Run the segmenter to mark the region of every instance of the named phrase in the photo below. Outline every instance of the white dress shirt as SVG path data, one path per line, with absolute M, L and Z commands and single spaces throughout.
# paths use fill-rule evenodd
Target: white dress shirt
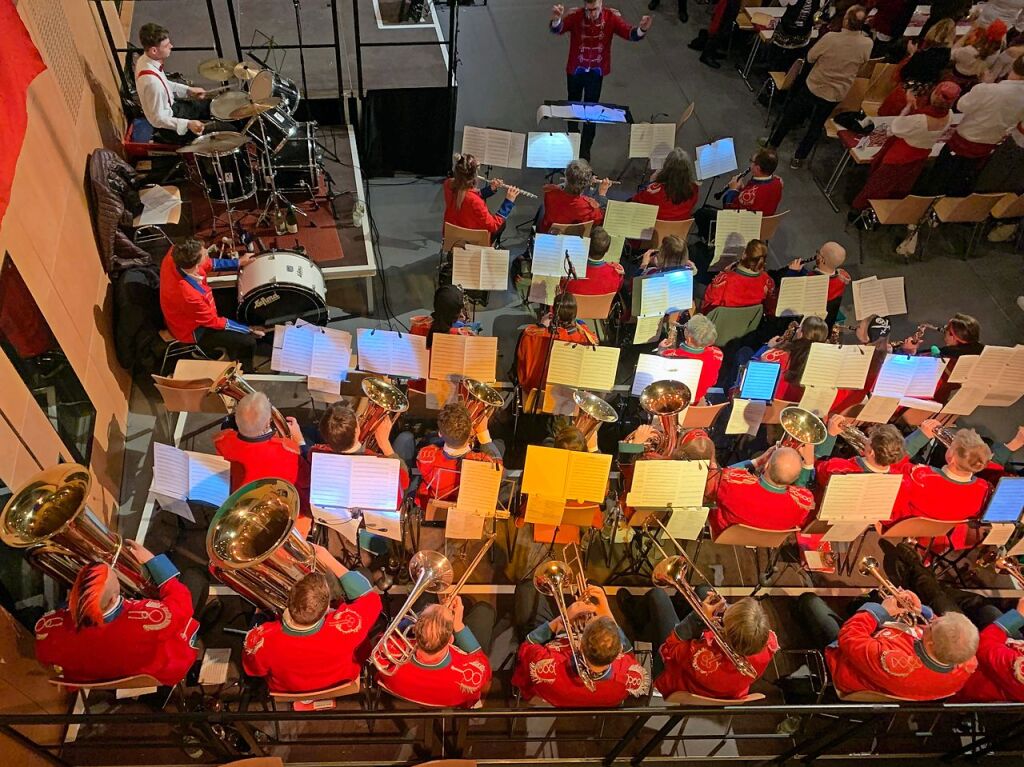
M 929 128 L 929 117 L 925 114 L 920 113 L 909 115 L 896 116 L 891 125 L 892 135 L 902 139 L 911 147 L 922 149 L 930 149 L 940 140 L 951 120 L 951 115 L 947 114 L 940 127 L 934 130 Z
M 147 120 L 156 129 L 174 130 L 178 135 L 184 135 L 188 129 L 188 119 L 174 117 L 172 105 L 176 98 L 184 98 L 188 96 L 188 86 L 168 80 L 160 63 L 151 59 L 145 55 L 140 55 L 137 61 L 135 69 L 136 88 L 141 106 Z
M 964 115 L 956 130 L 957 134 L 964 139 L 981 144 L 999 144 L 1016 125 L 1024 120 L 1024 80 L 1007 80 L 996 83 L 976 85 L 958 101 L 957 108 Z

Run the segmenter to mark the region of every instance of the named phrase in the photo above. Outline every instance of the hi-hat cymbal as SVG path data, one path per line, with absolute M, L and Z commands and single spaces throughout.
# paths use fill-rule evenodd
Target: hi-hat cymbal
M 253 117 L 276 108 L 281 104 L 281 97 L 270 97 L 260 101 L 256 101 L 233 110 L 230 114 L 230 120 L 238 120 Z
M 231 152 L 245 144 L 249 139 L 240 133 L 229 131 L 221 131 L 199 136 L 190 146 L 190 151 L 201 156 L 214 156 Z
M 234 67 L 233 72 L 234 75 L 237 79 L 245 81 L 252 80 L 262 70 L 258 65 L 247 62 L 241 62 Z
M 238 61 L 218 58 L 214 58 L 200 63 L 198 67 L 198 72 L 200 76 L 210 81 L 219 82 L 235 79 L 234 69 L 238 65 Z

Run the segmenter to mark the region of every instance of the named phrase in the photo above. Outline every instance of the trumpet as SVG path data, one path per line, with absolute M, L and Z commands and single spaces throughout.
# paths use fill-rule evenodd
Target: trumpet
M 374 434 L 376 430 L 384 420 L 393 414 L 397 415 L 408 410 L 409 404 L 407 396 L 396 386 L 385 379 L 376 377 L 369 377 L 362 380 L 361 387 L 370 404 L 359 417 L 357 425 L 357 439 L 369 453 L 378 447 Z
M 235 363 L 226 370 L 210 387 L 209 392 L 229 397 L 237 402 L 246 396 L 257 391 L 240 375 L 240 363 Z M 290 430 L 283 414 L 276 408 L 271 406 L 271 417 L 274 430 L 283 438 L 290 438 Z
M 474 434 L 483 422 L 491 417 L 504 403 L 504 399 L 498 391 L 486 384 L 474 379 L 464 378 L 459 382 L 458 393 L 459 399 L 469 412 L 472 428 Z
M 573 424 L 582 434 L 584 439 L 588 439 L 599 427 L 601 423 L 612 423 L 618 421 L 618 416 L 614 408 L 604 400 L 593 393 L 581 390 L 575 390 L 573 394 L 574 401 L 579 409 L 579 413 L 575 417 Z
M 780 424 L 786 435 L 780 442 L 780 446 L 795 447 L 800 444 L 807 444 L 818 445 L 825 441 L 828 435 L 827 428 L 821 419 L 811 412 L 796 406 L 790 406 L 783 409 L 780 415 Z
M 901 348 L 905 343 L 910 342 L 914 344 L 920 343 L 923 339 L 926 331 L 931 330 L 937 331 L 941 329 L 936 325 L 928 323 L 923 323 L 918 325 L 914 333 L 906 338 L 889 342 L 890 347 L 895 350 Z
M 920 625 L 926 625 L 927 621 L 918 609 L 903 597 L 900 590 L 890 581 L 882 570 L 876 558 L 867 555 L 860 561 L 859 570 L 861 575 L 874 578 L 878 584 L 877 589 L 884 599 L 891 597 L 895 599 L 900 609 L 899 615 L 895 616 L 897 621 L 911 626 Z
M 687 581 L 687 572 L 693 572 L 710 585 L 705 576 L 694 565 L 679 542 L 670 534 L 665 526 L 656 516 L 652 515 L 645 520 L 642 529 L 649 537 L 663 558 L 655 567 L 652 576 L 652 584 L 659 588 L 675 588 L 685 599 L 695 614 L 702 619 L 711 633 L 713 639 L 723 653 L 736 667 L 741 674 L 753 679 L 757 676 L 756 671 L 746 658 L 731 647 L 726 637 L 722 620 L 718 615 L 709 618 L 703 610 L 703 603 L 693 586 Z M 677 551 L 678 555 L 670 555 L 658 541 L 652 523 L 664 532 Z M 711 593 L 716 603 L 722 599 L 712 587 Z
M 519 189 L 519 194 L 527 198 L 538 199 L 537 195 L 523 189 Z M 505 190 L 512 188 L 512 185 L 502 182 L 498 184 L 498 188 L 507 189 Z M 480 175 L 477 175 L 477 179 L 485 182 L 489 184 L 492 180 Z
M 1008 576 L 1014 584 L 1015 588 L 1024 590 L 1024 571 L 1018 561 L 1010 557 L 1006 557 L 1003 548 L 990 547 L 979 556 L 976 563 L 979 568 L 991 568 L 997 572 Z
M 679 439 L 678 414 L 688 407 L 692 399 L 691 391 L 684 383 L 670 380 L 659 380 L 647 385 L 642 391 L 639 398 L 640 406 L 647 412 L 660 419 L 663 432 L 647 447 L 662 458 L 669 458 L 674 451 Z
M 583 656 L 581 646 L 582 634 L 569 618 L 565 597 L 566 590 L 571 593 L 574 588 L 579 588 L 581 576 L 573 571 L 565 561 L 551 560 L 538 566 L 533 575 L 534 585 L 538 592 L 551 597 L 554 601 L 562 621 L 572 657 L 581 681 L 588 691 L 596 691 L 596 685 L 589 668 Z

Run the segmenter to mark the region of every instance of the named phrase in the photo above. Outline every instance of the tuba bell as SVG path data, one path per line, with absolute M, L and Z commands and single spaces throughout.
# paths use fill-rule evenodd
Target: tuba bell
M 588 439 L 599 427 L 601 423 L 612 423 L 618 421 L 618 416 L 614 408 L 603 399 L 590 392 L 582 390 L 575 390 L 573 394 L 574 401 L 579 409 L 579 413 L 575 417 L 573 424 L 583 435 L 584 439 Z
M 639 398 L 639 404 L 645 411 L 660 418 L 662 426 L 662 433 L 651 447 L 651 451 L 664 458 L 669 458 L 674 451 L 679 439 L 678 414 L 687 408 L 691 402 L 692 396 L 688 387 L 681 382 L 670 380 L 659 380 L 647 385 L 642 391 Z
M 367 408 L 359 417 L 357 427 L 357 439 L 368 453 L 378 448 L 374 433 L 381 423 L 392 414 L 399 414 L 409 409 L 409 398 L 396 386 L 385 379 L 377 377 L 366 377 L 361 384 L 362 391 L 369 401 Z
M 211 386 L 209 390 L 212 393 L 229 397 L 237 402 L 246 396 L 257 391 L 241 376 L 239 363 L 235 363 L 226 370 Z M 271 406 L 271 417 L 274 430 L 283 438 L 289 438 L 290 430 L 283 414 L 276 408 Z
M 158 591 L 130 550 L 123 546 L 123 537 L 111 531 L 88 507 L 87 500 L 91 484 L 91 475 L 87 467 L 77 464 L 61 464 L 36 474 L 17 490 L 5 505 L 0 518 L 0 540 L 11 547 L 24 549 L 29 564 L 63 583 L 72 584 L 82 568 L 94 562 L 104 562 L 113 567 L 122 586 L 136 596 L 156 596 Z
M 828 435 L 827 428 L 822 420 L 812 412 L 797 406 L 788 406 L 781 411 L 779 423 L 786 435 L 781 442 L 782 446 L 794 447 L 799 444 L 808 444 L 817 445 L 824 442 Z
M 458 393 L 459 399 L 469 412 L 474 435 L 481 424 L 492 416 L 505 403 L 501 394 L 489 385 L 475 379 L 463 378 L 459 382 Z
M 281 479 L 262 479 L 246 484 L 230 496 L 213 517 L 206 539 L 211 574 L 259 607 L 279 613 L 284 611 L 292 585 L 316 568 L 316 552 L 312 545 L 305 540 L 294 526 L 299 510 L 299 492 L 293 485 Z

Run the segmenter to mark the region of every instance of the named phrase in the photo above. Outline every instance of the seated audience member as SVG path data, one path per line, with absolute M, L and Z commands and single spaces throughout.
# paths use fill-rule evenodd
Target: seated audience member
M 966 92 L 978 84 L 991 66 L 995 64 L 1002 47 L 1007 28 L 1003 22 L 997 20 L 988 26 L 975 26 L 971 31 L 952 46 L 951 53 L 952 70 L 949 77 Z
M 896 84 L 879 107 L 879 116 L 896 116 L 902 113 L 908 101 L 908 94 L 913 97 L 918 107 L 926 105 L 932 88 L 938 83 L 949 64 L 951 47 L 955 39 L 955 22 L 950 19 L 944 19 L 933 26 L 923 37 L 919 49 L 914 41 L 907 41 L 907 54 L 895 70 L 892 76 Z
M 473 155 L 456 154 L 452 177 L 445 180 L 443 186 L 445 202 L 444 222 L 466 229 L 487 230 L 492 236 L 492 241 L 504 228 L 505 224 L 513 209 L 519 190 L 515 187 L 510 187 L 506 190 L 505 199 L 499 208 L 497 214 L 490 214 L 485 200 L 494 194 L 503 183 L 501 179 L 494 179 L 487 183 L 481 191 L 477 189 L 479 169 L 479 163 Z
M 550 184 L 544 185 L 542 213 L 537 229 L 538 233 L 549 233 L 552 224 L 573 224 L 593 221 L 596 225 L 603 222 L 607 191 L 612 183 L 607 179 L 600 182 L 596 199 L 583 194 L 594 182 L 594 174 L 587 160 L 579 159 L 571 162 L 566 169 L 564 186 Z
M 847 219 L 854 221 L 873 199 L 902 199 L 911 193 L 929 158 L 933 147 L 942 137 L 951 121 L 951 108 L 961 93 L 959 87 L 953 82 L 941 82 L 933 88 L 926 104 L 915 109 L 911 103 L 915 98 L 912 94 L 903 112 L 890 123 L 890 136 L 872 161 L 870 174 L 864 186 L 852 203 Z
M 295 418 L 287 418 L 291 434 L 290 438 L 283 438 L 276 433 L 272 425 L 272 406 L 267 396 L 261 392 L 254 392 L 243 397 L 235 407 L 233 415 L 235 429 L 225 428 L 214 440 L 214 446 L 218 454 L 231 463 L 231 492 L 252 481 L 270 477 L 283 479 L 293 484 L 297 483 L 299 473 L 300 449 L 304 439 Z
M 442 408 L 437 419 L 439 444 L 430 443 L 423 446 L 417 455 L 416 465 L 423 478 L 416 491 L 416 502 L 419 507 L 425 509 L 429 500 L 454 501 L 458 494 L 462 460 L 490 461 L 500 472 L 502 459 L 500 446 L 491 441 L 486 419 L 474 433 L 469 412 L 462 403 L 451 403 Z M 480 451 L 473 450 L 473 439 L 480 441 Z
M 775 398 L 789 402 L 799 402 L 803 394 L 803 388 L 800 384 L 812 343 L 827 341 L 829 332 L 825 320 L 812 316 L 804 318 L 792 339 L 783 341 L 783 336 L 777 336 L 771 339 L 753 357 L 766 362 L 778 362 L 780 366 L 780 374 L 775 393 Z
M 838 243 L 830 241 L 823 244 L 816 252 L 813 265 L 803 265 L 800 259 L 795 259 L 784 269 L 778 271 L 774 275 L 781 289 L 781 279 L 787 277 L 825 275 L 829 277 L 826 309 L 827 313 L 826 322 L 830 329 L 835 322 L 842 302 L 843 296 L 852 279 L 847 271 L 841 268 L 845 262 L 847 254 L 846 249 Z
M 639 263 L 641 276 L 647 276 L 684 269 L 693 270 L 693 265 L 689 259 L 689 252 L 686 240 L 676 235 L 668 235 L 662 239 L 657 249 L 650 249 L 644 252 Z
M 730 526 L 740 523 L 757 528 L 779 530 L 804 526 L 814 509 L 815 504 L 813 494 L 805 487 L 798 487 L 809 479 L 810 471 L 804 467 L 801 455 L 792 447 L 771 448 L 755 460 L 723 470 L 717 493 L 717 506 L 711 510 L 708 521 L 715 539 Z
M 550 345 L 552 340 L 586 344 L 598 346 L 598 338 L 583 320 L 576 319 L 577 303 L 572 293 L 561 293 L 555 300 L 552 314 L 545 315 L 540 322 L 526 327 L 520 335 L 515 352 L 517 382 L 524 392 L 528 392 L 543 388 L 546 362 Z M 554 321 L 554 330 L 550 325 Z
M 765 269 L 768 252 L 767 244 L 760 240 L 751 240 L 747 244 L 738 262 L 734 265 L 721 271 L 711 282 L 704 294 L 701 312 L 706 314 L 719 307 L 745 307 L 759 304 L 766 305 L 775 291 L 775 283 Z
M 477 705 L 489 686 L 491 678 L 491 669 L 487 655 L 495 619 L 494 607 L 485 602 L 477 602 L 465 616 L 462 597 L 456 596 L 451 607 L 441 604 L 431 604 L 418 613 L 413 632 L 415 651 L 408 663 L 377 671 L 376 678 L 378 685 L 392 695 L 417 704 L 434 707 L 471 708 Z M 396 653 L 402 650 L 395 642 Z
M 703 401 L 709 388 L 716 384 L 723 360 L 723 351 L 714 345 L 717 335 L 717 330 L 713 322 L 703 315 L 698 314 L 690 318 L 683 327 L 682 340 L 675 348 L 665 348 L 658 351 L 659 356 L 671 358 L 696 359 L 702 361 L 702 366 L 697 389 L 692 395 L 692 404 L 698 404 Z
M 724 208 L 731 210 L 743 210 L 760 212 L 765 216 L 775 215 L 782 197 L 783 189 L 783 180 L 775 174 L 778 163 L 778 156 L 775 148 L 765 147 L 757 151 L 751 159 L 748 172 L 734 176 L 729 182 L 723 197 Z M 716 218 L 719 208 L 705 205 L 695 212 L 695 225 L 701 238 L 706 241 L 709 237 L 711 224 Z
M 830 477 L 837 475 L 868 473 L 903 474 L 908 468 L 909 460 L 902 435 L 896 427 L 890 424 L 878 424 L 868 428 L 866 435 L 868 439 L 863 454 L 852 458 L 833 457 L 820 460 L 815 465 L 815 479 L 819 492 L 823 494 Z M 817 447 L 816 453 L 829 454 L 837 436 L 843 427 L 850 424 L 852 420 L 835 414 L 828 422 L 829 439 Z
M 264 329 L 243 324 L 219 315 L 207 277 L 208 271 L 240 268 L 250 264 L 254 257 L 247 254 L 238 259 L 209 259 L 206 247 L 197 239 L 188 239 L 172 248 L 162 261 L 160 275 L 160 305 L 168 330 L 177 342 L 197 344 L 202 351 L 212 358 L 225 358 L 240 361 L 245 371 L 251 371 L 256 341 L 265 335 Z
M 570 294 L 579 295 L 604 295 L 618 292 L 623 283 L 623 267 L 617 262 L 606 262 L 605 258 L 613 241 L 611 237 L 601 226 L 594 226 L 591 231 L 587 266 L 585 275 L 576 279 L 565 280 L 563 290 Z
M 688 154 L 677 146 L 666 156 L 662 168 L 656 172 L 653 180 L 630 199 L 634 202 L 658 206 L 657 219 L 663 221 L 682 221 L 690 218 L 698 199 L 698 187 L 692 162 Z
M 914 700 L 936 700 L 952 696 L 962 688 L 977 666 L 975 659 L 979 639 L 977 629 L 963 614 L 951 612 L 934 619 L 929 607 L 922 606 L 917 596 L 908 591 L 900 591 L 899 597 L 912 603 L 928 622 L 924 627 L 910 627 L 898 620 L 901 610 L 896 597 L 889 597 L 880 604 L 872 602 L 866 603 L 845 623 L 816 594 L 806 593 L 799 598 L 798 609 L 803 621 L 826 647 L 825 654 L 831 677 L 838 692 L 844 694 L 868 691 Z
M 382 612 L 381 598 L 363 574 L 346 569 L 325 548 L 315 545 L 318 566 L 330 576 L 318 570 L 306 575 L 294 584 L 289 592 L 287 609 L 279 619 L 262 623 L 248 632 L 244 642 L 243 665 L 246 675 L 265 678 L 271 692 L 298 693 L 324 690 L 356 680 L 368 655 L 368 639 Z M 331 595 L 328 576 L 336 580 L 344 594 L 344 601 L 332 611 L 330 603 Z
M 629 696 L 642 697 L 649 691 L 649 678 L 646 670 L 631 653 L 631 646 L 614 619 L 604 591 L 600 587 L 590 586 L 585 597 L 574 602 L 568 607 L 568 618 L 575 623 L 585 620 L 580 642 L 581 658 L 594 685 L 592 692 L 583 683 L 564 632 L 563 623 L 550 597 L 540 595 L 531 581 L 517 585 L 514 600 L 515 624 L 520 634 L 535 626 L 520 644 L 512 682 L 526 701 L 539 697 L 553 707 L 614 707 L 623 703 Z
M 440 286 L 434 293 L 434 309 L 430 316 L 417 316 L 410 319 L 410 334 L 427 337 L 426 347 L 431 348 L 434 333 L 460 335 L 475 335 L 477 330 L 472 323 L 468 322 L 464 293 L 458 286 L 449 284 Z
M 64 680 L 85 684 L 116 680 L 135 675 L 151 675 L 162 685 L 171 686 L 181 682 L 197 658 L 196 637 L 200 625 L 193 617 L 193 601 L 188 589 L 180 582 L 178 570 L 165 555 L 154 555 L 135 541 L 125 538 L 124 544 L 142 565 L 148 577 L 159 589 L 159 599 L 134 599 L 122 597 L 120 583 L 112 567 L 102 562 L 90 563 L 80 570 L 71 588 L 66 606 L 43 615 L 35 625 L 35 650 L 37 660 L 42 664 L 59 666 Z

